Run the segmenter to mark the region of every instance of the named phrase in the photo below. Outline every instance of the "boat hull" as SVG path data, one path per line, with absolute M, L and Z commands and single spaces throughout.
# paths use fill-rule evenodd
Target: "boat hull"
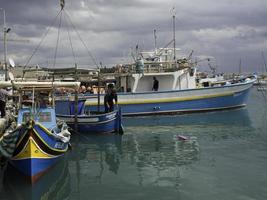
M 180 90 L 160 91 L 154 92 L 124 93 L 118 93 L 118 101 L 123 116 L 147 115 L 176 113 L 197 112 L 209 111 L 235 108 L 245 106 L 251 86 L 252 86 L 255 80 L 251 80 L 251 81 L 224 86 Z M 81 97 L 86 99 L 84 112 L 97 111 L 97 101 L 92 95 L 91 95 Z M 56 111 L 58 115 L 64 112 L 64 104 L 67 100 L 61 97 L 57 99 L 57 107 Z M 103 94 L 100 98 L 100 109 L 104 111 L 103 100 Z
M 78 133 L 97 134 L 106 133 L 110 133 L 114 132 L 121 133 L 123 132 L 123 130 L 121 122 L 121 114 L 118 110 L 108 113 L 99 114 L 95 115 L 96 114 L 90 115 L 78 115 L 77 118 L 77 127 L 75 127 L 75 115 L 57 115 L 58 118 L 64 121 L 74 130 L 77 128 Z
M 252 83 L 246 84 L 239 84 L 231 86 L 217 87 L 203 88 L 199 89 L 183 90 L 157 92 L 124 94 L 118 95 L 119 102 L 123 116 L 145 115 L 164 114 L 176 113 L 199 112 L 216 110 L 229 109 L 234 108 L 241 107 L 246 105 L 247 100 Z M 92 110 L 96 109 L 96 105 L 94 103 L 91 99 L 87 99 L 85 106 L 85 110 L 87 109 Z M 104 109 L 103 104 L 101 109 Z
M 70 184 L 70 175 L 68 169 L 68 163 L 66 159 L 62 159 L 53 166 L 49 172 L 44 175 L 40 180 L 33 185 L 29 185 L 27 181 L 22 174 L 17 171 L 12 165 L 8 165 L 4 173 L 4 177 L 3 181 L 5 194 L 8 198 L 7 199 L 31 200 L 42 199 L 66 199 L 71 191 Z
M 31 183 L 34 183 L 47 171 L 65 154 L 68 149 L 68 144 L 61 141 L 54 137 L 52 133 L 49 132 L 46 128 L 39 124 L 34 125 L 20 130 L 18 141 L 16 145 L 15 151 L 12 158 L 10 158 L 10 162 L 15 168 L 21 172 L 29 179 Z
M 237 93 L 230 95 L 221 96 L 206 98 L 201 98 L 197 99 L 187 100 L 168 102 L 162 102 L 139 104 L 130 104 L 120 105 L 122 110 L 123 115 L 127 116 L 142 115 L 164 114 L 177 113 L 199 112 L 210 111 L 216 110 L 229 109 L 245 106 L 247 98 L 249 93 L 249 88 L 247 90 Z

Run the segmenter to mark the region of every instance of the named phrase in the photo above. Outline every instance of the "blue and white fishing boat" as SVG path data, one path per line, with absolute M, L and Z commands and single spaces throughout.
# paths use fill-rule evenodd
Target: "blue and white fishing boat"
M 68 101 L 60 102 L 60 106 L 57 106 L 56 108 L 57 113 L 61 113 L 63 112 L 66 114 L 57 114 L 57 117 L 62 120 L 66 122 L 72 129 L 80 133 L 93 134 L 114 133 L 118 133 L 122 134 L 123 133 L 123 129 L 121 117 L 121 113 L 120 109 L 117 109 L 111 112 L 106 113 L 102 112 L 85 112 L 84 107 L 85 100 L 80 100 L 78 103 L 78 112 L 77 116 L 75 116 L 74 107 L 75 102 L 71 101 Z M 64 108 L 64 111 L 60 110 L 57 109 Z M 62 104 L 64 104 L 63 108 Z
M 218 110 L 234 108 L 245 106 L 250 89 L 256 80 L 256 76 L 251 76 L 237 82 L 226 81 L 207 87 L 200 87 L 195 84 L 195 76 L 190 76 L 190 72 L 186 70 L 177 71 L 177 72 L 134 74 L 132 76 L 132 92 L 118 93 L 118 101 L 122 111 L 122 114 L 126 116 L 159 114 L 176 113 L 194 112 Z M 88 98 L 85 104 L 87 109 L 91 111 L 95 110 L 97 104 L 93 98 Z M 160 82 L 159 91 L 151 91 L 152 83 L 152 77 L 156 77 Z M 101 102 L 103 102 L 103 96 L 101 96 Z M 100 109 L 104 109 L 102 104 Z
M 118 93 L 118 102 L 123 116 L 146 115 L 178 113 L 193 112 L 208 111 L 235 108 L 245 106 L 250 89 L 256 80 L 256 76 L 252 75 L 238 80 L 224 80 L 218 79 L 207 82 L 199 79 L 197 71 L 197 62 L 193 62 L 191 58 L 193 50 L 188 57 L 176 57 L 176 51 L 181 50 L 175 47 L 175 26 L 173 32 L 173 38 L 174 48 L 157 48 L 155 44 L 155 51 L 147 52 L 139 52 L 137 44 L 136 49 L 136 55 L 132 55 L 135 62 L 128 64 L 117 65 L 115 74 L 107 74 L 106 77 L 113 76 L 116 80 L 116 87 L 122 92 Z M 94 94 L 89 94 L 85 103 L 85 112 L 95 112 L 99 103 L 96 99 Z M 159 81 L 158 91 L 152 90 L 154 77 Z M 65 107 L 61 103 L 66 97 L 61 97 L 57 99 L 57 107 Z M 104 110 L 103 101 L 104 103 L 104 94 L 100 96 L 101 105 L 99 109 Z M 173 26 L 175 23 L 175 11 L 173 17 Z M 210 66 L 214 73 L 216 68 Z
M 23 105 L 22 93 L 19 97 L 20 107 L 18 112 L 17 123 L 15 130 L 6 132 L 0 142 L 4 144 L 2 150 L 7 151 L 3 153 L 8 159 L 10 164 L 29 178 L 31 183 L 34 183 L 46 172 L 60 159 L 62 158 L 69 148 L 70 134 L 65 123 L 61 121 L 57 121 L 53 102 L 48 103 L 49 99 L 44 97 L 42 93 L 52 91 L 54 87 L 61 86 L 78 87 L 79 83 L 65 83 L 49 82 L 51 83 L 43 82 L 17 82 L 13 84 L 21 93 L 25 92 L 23 96 L 28 95 L 31 91 L 31 107 Z M 27 105 L 29 105 L 29 100 L 27 100 Z M 47 101 L 47 105 L 43 103 Z
M 116 77 L 117 87 L 127 88 L 126 92 L 118 92 L 118 102 L 123 116 L 147 115 L 176 113 L 197 112 L 209 111 L 236 108 L 245 106 L 249 93 L 250 89 L 257 78 L 255 75 L 247 76 L 240 79 L 211 81 L 208 82 L 200 80 L 197 76 L 196 68 L 189 65 L 179 65 L 172 71 L 168 68 L 162 69 L 158 62 L 147 66 L 142 73 L 137 73 L 134 67 L 132 73 L 120 74 Z M 79 98 L 86 98 L 84 112 L 96 112 L 98 108 L 97 94 L 85 94 Z M 56 102 L 57 114 L 65 114 L 65 106 L 64 102 L 68 101 L 69 97 L 67 96 L 61 96 L 56 98 Z M 155 77 L 159 82 L 159 86 L 158 91 L 152 91 L 153 77 Z M 104 94 L 100 94 L 100 110 L 104 110 Z M 156 67 L 152 66 L 157 63 Z

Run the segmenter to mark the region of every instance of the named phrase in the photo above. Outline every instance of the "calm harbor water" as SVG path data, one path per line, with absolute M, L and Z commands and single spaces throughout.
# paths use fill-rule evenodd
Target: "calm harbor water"
M 124 118 L 125 133 L 123 136 L 115 135 L 94 136 L 90 135 L 72 135 L 72 151 L 56 166 L 34 186 L 30 186 L 22 181 L 12 169 L 1 172 L 0 195 L 0 200 L 11 199 L 92 199 L 96 200 L 107 199 L 121 199 L 125 200 L 132 199 L 159 199 L 166 200 L 171 199 L 191 200 L 195 199 L 212 200 L 230 199 L 241 200 L 267 200 L 267 103 L 259 92 L 254 87 L 250 94 L 247 107 L 242 109 L 227 111 L 176 116 L 166 116 L 131 118 Z M 183 142 L 178 139 L 178 135 L 190 136 L 190 140 Z

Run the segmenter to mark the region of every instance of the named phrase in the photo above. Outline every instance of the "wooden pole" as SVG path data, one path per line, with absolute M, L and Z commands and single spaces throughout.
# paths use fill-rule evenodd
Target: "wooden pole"
M 78 88 L 76 88 L 75 93 L 75 103 L 74 107 L 75 117 L 74 121 L 75 125 L 75 132 L 78 132 Z M 78 80 L 77 71 L 77 64 L 75 64 L 75 78 L 76 82 Z
M 54 87 L 55 76 L 53 72 L 52 82 L 53 84 L 51 98 L 52 96 L 52 108 L 56 109 L 54 108 L 56 108 L 55 103 L 55 85 Z
M 176 27 L 175 29 L 175 6 L 173 9 L 173 49 L 174 53 L 173 51 L 174 55 L 174 58 L 173 56 L 174 62 L 176 62 L 176 40 L 175 33 L 176 35 L 175 31 Z
M 100 112 L 100 68 L 98 68 L 98 81 L 97 96 L 98 102 L 97 111 Z M 100 62 L 100 66 L 102 66 L 102 62 Z

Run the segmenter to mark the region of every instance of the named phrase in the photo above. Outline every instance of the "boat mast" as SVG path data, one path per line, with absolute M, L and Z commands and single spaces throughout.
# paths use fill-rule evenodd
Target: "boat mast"
M 6 17 L 5 10 L 2 8 L 0 8 L 2 11 L 3 9 L 3 21 L 4 19 L 3 29 L 4 45 L 4 63 L 5 77 L 5 81 L 9 80 L 7 78 L 7 73 L 8 75 L 7 70 L 7 34 L 11 29 L 6 27 Z
M 97 107 L 97 111 L 100 112 L 100 71 L 102 67 L 102 62 L 100 62 L 100 66 L 98 68 L 98 72 L 97 76 L 98 74 L 97 79 L 98 83 L 97 92 L 97 103 L 98 101 Z
M 155 51 L 156 56 L 157 54 L 157 40 L 156 29 L 154 29 L 154 41 Z
M 175 29 L 175 20 L 176 16 L 174 15 L 176 15 L 175 8 L 174 6 L 172 10 L 173 18 L 173 52 L 174 50 L 173 54 L 174 52 L 174 56 L 173 59 L 175 63 L 176 57 L 176 44 Z

